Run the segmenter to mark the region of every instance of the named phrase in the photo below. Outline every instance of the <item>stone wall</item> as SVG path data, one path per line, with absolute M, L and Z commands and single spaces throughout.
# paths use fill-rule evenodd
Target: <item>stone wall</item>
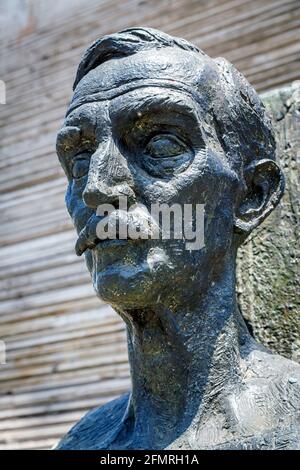
M 295 82 L 290 86 L 262 94 L 263 100 L 272 119 L 276 133 L 277 147 L 277 160 L 284 172 L 286 185 L 285 193 L 278 207 L 251 236 L 239 250 L 238 265 L 238 298 L 243 314 L 252 327 L 255 338 L 276 352 L 299 361 L 300 357 L 300 271 L 299 267 L 300 255 L 299 233 L 300 215 L 300 187 L 299 174 L 300 152 L 300 82 Z

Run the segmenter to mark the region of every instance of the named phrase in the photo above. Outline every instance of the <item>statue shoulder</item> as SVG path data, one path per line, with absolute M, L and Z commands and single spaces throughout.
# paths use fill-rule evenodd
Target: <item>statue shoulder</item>
M 79 422 L 74 425 L 66 435 L 62 438 L 54 449 L 55 450 L 97 450 L 107 448 L 110 440 L 112 440 L 119 431 L 122 424 L 122 419 L 126 410 L 130 394 L 128 393 L 116 399 L 111 401 L 100 407 L 92 410 L 82 417 Z
M 252 356 L 251 361 L 252 368 L 256 376 L 260 377 L 269 378 L 273 384 L 275 380 L 286 382 L 288 384 L 294 384 L 296 388 L 300 388 L 300 364 L 296 362 L 274 353 L 267 351 L 261 351 L 257 350 Z
M 258 349 L 251 352 L 245 363 L 242 385 L 226 398 L 228 418 L 233 424 L 234 434 L 239 436 L 236 446 L 242 444 L 244 448 L 255 449 L 300 449 L 300 443 L 300 364 L 265 350 Z
M 261 398 L 261 404 L 267 403 L 271 404 L 272 413 L 276 412 L 282 423 L 290 419 L 298 421 L 300 416 L 300 365 L 296 362 L 275 354 L 269 352 L 257 351 L 252 356 L 249 369 L 250 375 L 248 384 L 256 396 L 262 394 L 265 399 Z M 265 405 L 263 408 L 268 409 Z

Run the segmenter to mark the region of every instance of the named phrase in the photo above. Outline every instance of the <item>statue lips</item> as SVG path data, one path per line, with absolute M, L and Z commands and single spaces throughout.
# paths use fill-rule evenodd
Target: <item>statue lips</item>
M 75 251 L 77 256 L 81 256 L 87 249 L 91 249 L 95 247 L 100 241 L 96 233 L 97 223 L 104 217 L 100 217 L 95 214 L 93 214 L 89 220 L 84 228 L 80 231 L 79 236 L 76 242 L 75 247 Z
M 144 241 L 148 239 L 152 232 L 151 227 L 157 226 L 156 222 L 149 216 L 151 215 L 138 207 L 136 210 L 127 212 L 117 209 L 107 216 L 99 216 L 95 214 L 91 216 L 86 225 L 80 232 L 75 247 L 75 251 L 78 256 L 80 256 L 88 249 L 93 249 L 101 244 L 101 248 L 112 246 L 126 245 L 129 240 L 137 242 Z M 116 225 L 116 238 L 110 238 L 106 236 L 102 239 L 97 236 L 97 224 L 105 219 L 105 224 L 109 223 L 109 218 L 113 218 L 112 223 Z M 128 236 L 131 228 L 138 229 L 137 233 L 140 235 L 135 238 Z M 121 222 L 126 229 L 126 238 L 123 234 L 120 238 L 119 228 Z M 142 236 L 143 232 L 147 235 Z M 150 223 L 154 225 L 149 226 Z
M 110 239 L 106 238 L 101 240 L 97 235 L 97 224 L 105 218 L 108 222 L 108 216 L 102 217 L 104 216 L 97 216 L 95 213 L 89 220 L 84 228 L 80 231 L 79 236 L 76 242 L 75 247 L 75 251 L 77 256 L 81 256 L 87 249 L 94 249 L 97 245 L 102 244 L 103 248 L 112 242 L 115 244 L 121 241 L 123 242 L 127 240 L 118 240 L 118 232 L 116 229 L 116 239 Z

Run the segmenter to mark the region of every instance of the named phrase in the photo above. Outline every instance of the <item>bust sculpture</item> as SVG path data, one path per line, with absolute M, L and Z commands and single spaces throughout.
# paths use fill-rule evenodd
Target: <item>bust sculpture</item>
M 237 249 L 254 228 L 258 226 L 280 201 L 284 185 L 282 173 L 275 160 L 275 142 L 272 127 L 259 97 L 243 76 L 223 58 L 213 59 L 188 42 L 149 28 L 133 28 L 98 39 L 87 49 L 78 67 L 73 96 L 57 140 L 57 152 L 69 182 L 66 197 L 67 207 L 78 233 L 77 254 L 84 254 L 97 295 L 112 306 L 126 323 L 133 391 L 85 415 L 57 445 L 56 449 L 291 449 L 300 448 L 300 365 L 270 352 L 252 338 L 237 305 L 235 290 L 235 266 Z M 202 204 L 204 208 L 204 242 L 199 249 L 186 249 L 184 238 L 126 238 L 105 239 L 98 236 L 97 224 L 113 215 L 98 214 L 98 206 L 113 205 L 115 220 L 138 224 L 152 205 L 158 203 L 167 205 Z M 118 201 L 125 196 L 130 204 L 142 205 L 145 209 L 126 218 Z

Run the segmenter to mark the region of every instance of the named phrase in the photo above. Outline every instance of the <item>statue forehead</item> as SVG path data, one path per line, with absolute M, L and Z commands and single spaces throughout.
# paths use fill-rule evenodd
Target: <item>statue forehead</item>
M 168 104 L 167 108 L 170 114 L 170 108 L 177 114 L 179 111 L 182 120 L 197 121 L 205 111 L 201 105 L 201 95 L 194 93 L 193 95 L 177 88 L 171 88 L 166 85 L 163 88 L 152 86 L 134 88 L 124 93 L 116 95 L 108 101 L 96 102 L 91 105 L 87 103 L 82 104 L 69 113 L 64 122 L 65 126 L 75 125 L 80 121 L 91 122 L 95 125 L 94 119 L 96 114 L 98 115 L 97 121 L 100 122 L 99 117 L 103 110 L 103 115 L 116 117 L 129 118 L 129 113 L 134 112 L 130 117 L 137 116 L 141 117 L 145 112 L 145 110 L 155 113 L 163 108 Z
M 218 79 L 218 75 L 214 61 L 209 57 L 192 52 L 173 48 L 164 48 L 159 50 L 142 51 L 130 56 L 121 58 L 111 59 L 92 70 L 80 81 L 75 90 L 71 104 L 79 100 L 82 102 L 85 97 L 98 94 L 101 100 L 101 92 L 105 93 L 135 83 L 136 86 L 143 85 L 143 82 L 154 80 L 163 87 L 165 81 L 176 84 L 177 83 L 195 90 L 201 86 L 202 96 L 206 88 L 212 88 L 213 83 Z

